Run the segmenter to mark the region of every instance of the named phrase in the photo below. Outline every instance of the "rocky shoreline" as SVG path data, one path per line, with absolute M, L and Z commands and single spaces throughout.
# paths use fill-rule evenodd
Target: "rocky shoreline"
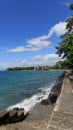
M 20 122 L 24 120 L 28 114 L 28 112 L 27 112 L 22 108 L 18 109 L 20 108 L 14 108 L 13 110 L 5 111 L 1 111 L 0 114 L 0 125 L 3 125 L 4 123 L 4 125 L 12 123 Z
M 50 116 L 52 112 L 56 101 L 61 91 L 61 87 L 63 82 L 63 77 L 64 79 L 65 72 L 57 78 L 55 83 L 51 90 L 51 91 L 47 99 L 41 101 L 41 103 L 36 104 L 31 110 L 29 113 L 29 116 L 27 111 L 26 113 L 23 108 L 19 109 L 18 108 L 14 108 L 14 109 L 4 113 L 6 113 L 6 114 L 5 116 L 3 112 L 0 112 L 0 125 L 4 126 L 3 125 L 7 128 L 7 130 L 9 129 L 10 130 L 10 125 L 12 129 L 13 128 L 15 128 L 16 127 L 20 129 L 21 123 L 24 128 L 27 124 L 27 127 L 30 127 L 30 124 L 35 127 L 46 127 L 46 125 L 49 120 Z
M 61 88 L 63 83 L 63 79 L 65 75 L 65 72 L 63 73 L 57 78 L 55 83 L 51 90 L 49 95 L 47 99 L 46 100 L 42 100 L 41 103 L 41 104 L 46 105 L 55 103 L 61 91 Z

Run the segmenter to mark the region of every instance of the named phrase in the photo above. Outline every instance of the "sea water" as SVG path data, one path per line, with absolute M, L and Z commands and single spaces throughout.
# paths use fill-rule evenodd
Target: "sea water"
M 57 77 L 62 74 L 63 71 L 59 70 L 47 71 L 35 71 L 31 70 L 33 71 L 0 71 L 0 110 L 5 110 L 5 109 L 9 110 L 14 108 L 15 107 L 20 107 L 18 108 L 22 107 L 27 111 L 29 111 L 36 103 L 41 102 L 41 100 L 45 99 L 47 98 L 54 83 Z

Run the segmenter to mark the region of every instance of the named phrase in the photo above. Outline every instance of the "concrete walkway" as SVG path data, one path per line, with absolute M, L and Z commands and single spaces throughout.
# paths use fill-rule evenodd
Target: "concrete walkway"
M 49 122 L 47 126 L 47 129 L 50 130 L 73 130 L 73 95 L 72 84 L 71 84 L 67 73 L 64 79 L 61 93 L 57 101 L 53 111 Z

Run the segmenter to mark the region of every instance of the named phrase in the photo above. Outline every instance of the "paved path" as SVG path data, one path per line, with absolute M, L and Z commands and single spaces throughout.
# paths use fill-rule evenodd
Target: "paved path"
M 68 75 L 66 74 L 65 78 L 64 78 L 62 90 L 60 95 L 57 101 L 53 112 L 52 113 L 50 120 L 50 121 L 47 126 L 47 129 L 50 130 L 73 130 L 73 95 L 72 84 L 70 84 L 70 81 Z

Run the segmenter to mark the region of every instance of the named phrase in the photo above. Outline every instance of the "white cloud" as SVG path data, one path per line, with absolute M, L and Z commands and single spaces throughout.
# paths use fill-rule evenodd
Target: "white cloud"
M 18 60 L 10 62 L 5 62 L 1 63 L 0 61 L 0 69 L 5 69 L 9 67 L 14 67 L 19 66 L 23 67 L 21 66 L 31 66 L 44 65 L 54 65 L 57 61 L 61 60 L 60 56 L 59 58 L 57 54 L 48 54 L 46 55 L 38 55 L 34 57 L 29 60 L 24 59 L 22 60 Z
M 50 45 L 50 41 L 44 40 L 39 40 L 36 38 L 33 39 L 25 41 L 27 42 L 27 45 L 25 46 L 19 46 L 13 49 L 7 49 L 7 52 L 19 52 L 28 51 L 32 52 L 33 51 L 37 51 L 44 48 L 49 46 Z
M 54 33 L 58 36 L 62 35 L 66 33 L 66 22 L 59 22 L 61 23 L 57 24 L 52 28 L 51 27 L 50 34 L 53 35 Z
M 17 60 L 13 61 L 9 61 L 5 62 L 0 62 L 0 69 L 5 69 L 9 67 L 14 67 L 19 66 L 23 67 L 21 66 L 27 66 L 28 63 L 27 62 L 29 61 L 25 60 Z
M 26 40 L 26 44 L 28 45 L 24 46 L 19 46 L 13 49 L 7 49 L 7 52 L 17 52 L 30 51 L 37 51 L 44 48 L 48 47 L 50 45 L 51 41 L 49 41 L 49 37 L 50 38 L 54 35 L 52 34 L 56 34 L 58 36 L 63 35 L 66 31 L 66 22 L 60 22 L 54 26 L 50 29 L 48 34 L 46 35 L 40 36 L 42 37 L 33 38 Z
M 21 46 L 19 46 L 14 49 L 7 49 L 7 52 L 21 52 L 29 50 L 28 49 L 28 48 Z
M 61 60 L 60 56 L 59 58 L 57 54 L 48 54 L 46 55 L 39 55 L 33 58 L 34 61 L 37 65 L 39 63 L 41 65 L 54 65 L 57 61 Z

